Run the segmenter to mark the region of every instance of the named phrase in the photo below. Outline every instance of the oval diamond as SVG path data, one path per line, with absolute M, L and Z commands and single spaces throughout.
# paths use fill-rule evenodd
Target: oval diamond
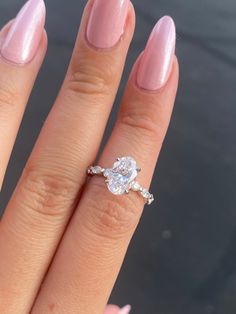
M 137 168 L 138 168 L 135 160 L 131 157 L 122 157 L 117 160 L 114 164 L 112 168 L 113 169 L 107 169 L 104 174 L 104 175 L 107 179 L 107 184 L 108 188 L 113 194 L 117 195 L 121 195 L 123 194 L 130 189 L 130 183 L 136 178 L 138 173 Z

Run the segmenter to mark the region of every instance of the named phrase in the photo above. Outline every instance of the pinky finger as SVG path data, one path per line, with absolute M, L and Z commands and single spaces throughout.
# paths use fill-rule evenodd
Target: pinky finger
M 108 305 L 105 310 L 105 313 L 103 314 L 129 314 L 131 310 L 131 306 L 129 305 L 123 306 L 125 307 L 119 308 L 118 306 L 114 305 Z

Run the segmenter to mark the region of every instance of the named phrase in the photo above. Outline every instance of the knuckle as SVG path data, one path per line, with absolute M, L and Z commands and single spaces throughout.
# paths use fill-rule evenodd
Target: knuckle
M 94 62 L 90 63 L 85 61 L 80 61 L 79 64 L 73 65 L 69 77 L 67 84 L 68 89 L 73 92 L 80 95 L 99 95 L 110 94 L 110 88 L 114 80 L 114 71 L 113 66 L 109 65 L 106 66 L 102 65 L 94 64 Z
M 23 207 L 31 213 L 43 216 L 46 218 L 50 218 L 51 216 L 61 218 L 65 215 L 65 212 L 69 211 L 69 208 L 73 206 L 75 200 L 73 182 L 63 176 L 47 174 L 42 173 L 38 170 L 27 168 L 24 172 L 22 176 L 20 187 L 24 202 Z
M 140 135 L 143 137 L 146 136 L 146 137 L 156 141 L 158 139 L 162 140 L 164 136 L 164 131 L 165 129 L 161 117 L 157 115 L 155 108 L 152 104 L 148 104 L 149 108 L 142 103 L 140 104 L 135 103 L 134 105 L 130 104 L 121 109 L 118 120 L 118 123 L 125 126 L 135 130 Z
M 93 75 L 88 73 L 84 73 L 84 72 L 80 70 L 80 71 L 72 73 L 70 77 L 67 86 L 69 91 L 70 91 L 76 94 L 83 95 L 100 95 L 107 94 L 108 92 L 108 87 L 103 77 Z
M 92 231 L 98 235 L 108 238 L 121 238 L 130 233 L 134 230 L 138 222 L 141 211 L 140 208 L 140 202 L 136 195 L 114 196 L 108 192 L 104 192 L 104 182 L 96 180 L 94 180 L 90 189 L 89 197 L 88 195 L 87 200 L 87 207 L 91 213 L 90 218 L 89 227 Z

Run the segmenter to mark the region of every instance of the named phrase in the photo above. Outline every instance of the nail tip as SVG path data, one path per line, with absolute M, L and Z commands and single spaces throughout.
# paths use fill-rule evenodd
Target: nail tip
M 45 24 L 46 16 L 46 5 L 44 0 L 28 0 L 18 13 L 16 17 L 16 21 L 17 19 L 17 17 L 22 18 L 22 16 L 24 16 L 28 14 L 28 12 L 32 12 L 32 16 L 34 11 L 34 15 L 35 15 L 39 16 L 38 21 L 40 18 L 42 19 L 44 24 Z
M 44 0 L 30 0 L 25 4 L 27 5 L 28 3 L 28 7 L 34 7 L 34 10 L 41 13 L 42 16 L 46 16 L 46 5 Z
M 176 42 L 176 35 L 175 24 L 173 20 L 170 16 L 163 16 L 156 24 L 153 29 L 149 38 L 143 55 L 139 66 L 139 70 L 137 74 L 136 82 L 139 87 L 145 90 L 154 92 L 159 90 L 163 88 L 166 84 L 168 80 L 171 71 Z
M 161 18 L 159 20 L 156 24 L 156 26 L 159 26 L 161 24 L 168 25 L 175 33 L 176 27 L 174 20 L 171 16 L 167 15 L 166 15 Z
M 169 15 L 164 15 L 161 19 L 169 21 L 169 22 L 174 24 L 174 19 Z
M 157 22 L 154 28 L 155 31 L 159 32 L 160 29 L 166 29 L 166 32 L 167 30 L 169 34 L 168 36 L 171 41 L 172 39 L 172 43 L 173 41 L 175 46 L 176 38 L 176 25 L 173 18 L 171 16 L 167 15 L 165 15 Z
M 34 1 L 36 2 L 35 6 L 37 5 L 41 10 L 41 14 L 44 15 L 42 14 L 46 15 L 46 5 L 44 0 L 35 0 L 31 0 L 33 4 Z
M 46 14 L 46 10 L 47 12 L 46 7 L 46 5 L 44 0 L 40 0 L 42 1 L 42 9 L 44 13 L 45 16 Z
M 127 304 L 129 305 L 127 305 L 120 309 L 119 314 L 129 314 L 131 310 L 132 306 L 131 308 L 131 305 Z
M 38 5 L 42 5 L 45 6 L 45 1 L 43 0 L 29 0 L 29 3 L 33 4 L 33 3 Z
M 11 63 L 16 64 L 22 65 L 30 62 L 33 58 L 36 52 L 40 42 L 42 33 L 45 25 L 46 15 L 46 8 L 44 0 L 29 0 L 21 9 L 17 15 L 1 47 L 1 56 L 7 61 Z M 29 36 L 29 32 L 33 32 L 33 35 Z M 26 39 L 28 40 L 26 45 Z

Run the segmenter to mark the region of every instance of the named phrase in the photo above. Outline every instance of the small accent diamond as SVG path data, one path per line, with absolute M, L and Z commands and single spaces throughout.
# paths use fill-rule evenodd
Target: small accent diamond
M 103 170 L 100 166 L 94 166 L 92 171 L 93 171 L 94 174 L 98 174 L 102 173 L 102 169 Z
M 103 173 L 104 169 L 102 167 L 98 166 L 93 166 L 88 169 L 88 173 L 92 175 L 101 174 Z
M 152 204 L 154 200 L 154 197 L 151 193 L 150 196 L 147 201 L 147 204 L 150 205 Z
M 134 191 L 139 191 L 141 186 L 140 185 L 137 181 L 133 181 L 131 184 L 131 189 Z
M 143 189 L 141 193 L 144 198 L 149 198 L 151 195 L 147 189 Z

